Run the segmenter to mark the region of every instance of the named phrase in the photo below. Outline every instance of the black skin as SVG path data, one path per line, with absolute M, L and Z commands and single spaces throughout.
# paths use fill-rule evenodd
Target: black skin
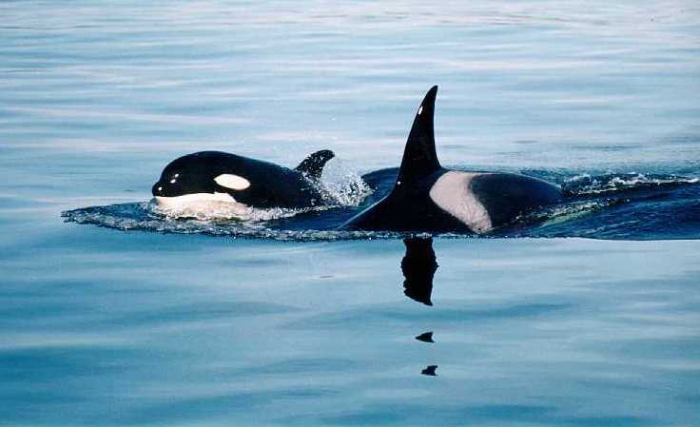
M 350 229 L 361 230 L 378 230 L 416 232 L 459 232 L 470 231 L 463 223 L 436 206 L 429 196 L 430 189 L 437 180 L 446 170 L 441 170 L 413 185 L 404 185 L 397 187 L 385 198 L 350 220 L 346 227 Z
M 467 233 L 472 232 L 466 225 L 438 207 L 429 196 L 429 191 L 435 183 L 449 169 L 441 168 L 411 185 L 397 186 L 384 198 L 350 220 L 346 227 L 352 229 L 400 231 L 404 232 Z M 522 175 L 507 173 L 485 173 L 476 177 L 472 180 L 469 188 L 490 214 L 492 225 L 496 227 L 508 224 L 520 215 L 546 205 L 557 203 L 562 199 L 561 190 L 556 186 L 540 179 Z M 366 175 L 368 184 L 378 192 L 386 194 L 389 190 L 380 186 L 378 182 L 388 176 L 397 174 L 396 169 L 387 169 Z
M 344 228 L 354 230 L 384 230 L 388 231 L 444 233 L 448 232 L 467 233 L 473 232 L 465 223 L 438 207 L 430 197 L 429 193 L 439 178 L 449 171 L 441 166 L 437 158 L 434 135 L 434 115 L 437 86 L 434 86 L 426 95 L 417 112 L 406 144 L 402 161 L 394 187 L 385 198 L 356 216 L 345 224 Z M 452 196 L 456 199 L 463 198 L 467 192 L 471 192 L 482 203 L 489 215 L 493 228 L 510 223 L 520 215 L 532 210 L 559 202 L 562 196 L 560 187 L 542 180 L 522 175 L 503 173 L 483 173 L 473 178 L 467 188 Z
M 294 170 L 271 163 L 222 152 L 207 151 L 190 154 L 179 158 L 167 165 L 152 189 L 153 196 L 171 197 L 199 193 L 228 193 L 238 202 L 258 208 L 305 208 L 323 205 L 326 201 L 314 178 L 319 178 L 324 164 L 334 156 L 328 149 L 313 154 L 306 159 Z M 242 190 L 236 190 L 221 186 L 214 179 L 221 174 L 234 174 L 244 178 L 250 182 L 250 186 Z
M 492 223 L 496 228 L 510 223 L 519 216 L 523 214 L 544 206 L 555 204 L 561 201 L 562 196 L 561 188 L 543 180 L 527 176 L 507 173 L 485 173 L 474 178 L 470 184 L 470 189 L 489 213 Z
M 436 205 L 429 195 L 430 190 L 437 180 L 449 170 L 443 168 L 414 183 L 397 187 L 385 198 L 356 216 L 344 226 L 349 229 L 362 230 L 380 230 L 410 232 L 459 233 L 471 233 L 468 226 Z M 469 190 L 473 192 L 489 213 L 493 227 L 499 227 L 510 223 L 520 215 L 541 207 L 557 203 L 562 199 L 561 190 L 556 186 L 540 179 L 517 174 L 501 173 L 485 173 L 472 179 Z

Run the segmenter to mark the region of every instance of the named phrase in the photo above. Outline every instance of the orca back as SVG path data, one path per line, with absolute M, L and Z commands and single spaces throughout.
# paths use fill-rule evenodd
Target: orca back
M 511 222 L 518 216 L 543 206 L 554 204 L 559 202 L 562 196 L 561 189 L 557 186 L 539 179 L 522 175 L 506 173 L 485 173 L 475 176 L 471 181 L 470 190 L 484 207 L 488 213 L 493 227 L 500 226 Z
M 228 193 L 238 202 L 255 208 L 305 208 L 319 205 L 324 203 L 323 195 L 315 184 L 300 172 L 272 163 L 223 152 L 213 151 L 204 151 L 180 157 L 169 164 L 163 171 L 160 179 L 154 186 L 153 192 L 154 196 L 176 197 L 180 195 L 202 193 Z M 233 189 L 222 185 L 215 179 L 222 175 L 232 175 L 245 179 L 251 185 L 240 189 Z
M 434 116 L 437 85 L 427 93 L 417 111 L 407 142 L 396 182 L 389 195 L 346 223 L 344 227 L 352 229 L 418 232 L 488 232 L 494 227 L 508 223 L 527 211 L 556 202 L 561 198 L 561 190 L 556 186 L 534 178 L 514 174 L 449 171 L 440 165 L 436 152 L 434 133 Z

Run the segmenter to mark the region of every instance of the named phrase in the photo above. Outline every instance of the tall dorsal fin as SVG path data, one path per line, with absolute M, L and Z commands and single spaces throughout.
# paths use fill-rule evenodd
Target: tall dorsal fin
M 332 150 L 320 150 L 308 156 L 294 169 L 311 179 L 318 179 L 321 177 L 324 166 L 330 160 L 336 156 Z
M 411 182 L 426 177 L 441 168 L 436 152 L 434 134 L 434 119 L 435 101 L 438 89 L 438 86 L 433 86 L 427 93 L 417 111 L 406 145 L 396 184 L 398 187 L 404 182 Z

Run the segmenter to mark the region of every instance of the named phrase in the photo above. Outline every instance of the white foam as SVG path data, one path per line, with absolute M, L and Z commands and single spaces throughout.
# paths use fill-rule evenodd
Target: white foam
M 207 218 L 237 218 L 244 219 L 250 216 L 252 209 L 248 206 L 238 202 L 230 195 L 226 193 L 195 193 L 180 196 L 168 197 L 156 196 L 155 199 L 158 212 L 172 217 Z
M 237 202 L 231 195 L 224 193 L 198 193 L 175 197 L 156 197 L 150 205 L 150 209 L 157 214 L 176 219 L 195 219 L 200 221 L 225 220 L 244 221 L 251 224 L 263 221 L 289 217 L 312 210 L 322 210 L 327 207 L 322 207 L 311 209 L 295 209 L 281 208 L 259 209 Z
M 323 192 L 325 197 L 335 204 L 350 207 L 359 205 L 372 191 L 368 185 L 364 182 L 359 174 L 340 160 L 334 159 L 329 161 L 323 171 L 320 181 L 319 189 Z

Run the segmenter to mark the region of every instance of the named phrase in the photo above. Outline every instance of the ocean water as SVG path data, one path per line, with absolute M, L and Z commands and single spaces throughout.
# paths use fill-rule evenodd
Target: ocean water
M 700 6 L 691 1 L 553 2 L 411 2 L 55 1 L 0 2 L 0 426 L 348 426 L 700 426 L 700 101 Z M 347 235 L 334 226 L 383 194 L 391 184 L 417 104 L 432 84 L 439 84 L 435 134 L 442 163 L 459 169 L 514 171 L 557 181 L 575 201 L 539 212 L 484 238 L 457 236 Z M 335 151 L 326 180 L 341 189 L 363 175 L 375 193 L 339 209 L 251 223 L 163 217 L 149 207 L 150 189 L 165 165 L 177 156 L 205 149 L 222 150 L 292 166 L 312 151 L 328 148 Z

